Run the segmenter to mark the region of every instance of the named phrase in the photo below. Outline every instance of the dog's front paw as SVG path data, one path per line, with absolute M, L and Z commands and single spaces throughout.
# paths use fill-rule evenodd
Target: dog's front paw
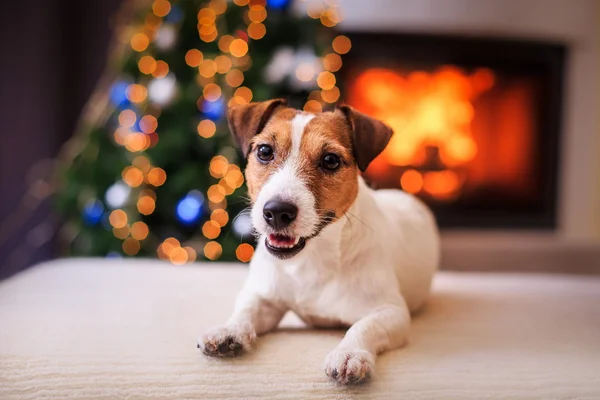
M 374 370 L 374 358 L 372 354 L 364 350 L 346 351 L 337 350 L 334 350 L 326 357 L 324 367 L 327 375 L 341 384 L 350 384 L 363 382 L 371 376 Z
M 201 349 L 205 355 L 216 357 L 232 357 L 240 355 L 244 351 L 249 350 L 256 337 L 254 330 L 250 329 L 243 329 L 239 327 L 220 327 L 207 332 L 199 337 L 197 347 Z

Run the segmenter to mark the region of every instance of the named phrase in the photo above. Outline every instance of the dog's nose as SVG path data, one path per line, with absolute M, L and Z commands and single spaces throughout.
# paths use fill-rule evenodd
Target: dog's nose
M 287 227 L 293 222 L 297 215 L 298 209 L 294 204 L 278 200 L 271 200 L 264 205 L 263 212 L 263 216 L 268 225 L 276 229 L 281 229 Z

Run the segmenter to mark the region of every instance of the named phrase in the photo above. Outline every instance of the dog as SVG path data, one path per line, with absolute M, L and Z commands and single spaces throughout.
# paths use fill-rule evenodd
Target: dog
M 439 262 L 439 234 L 433 214 L 419 199 L 399 190 L 372 190 L 360 175 L 386 146 L 393 132 L 387 125 L 348 106 L 338 106 L 335 111 L 312 114 L 287 107 L 286 100 L 276 99 L 231 107 L 227 113 L 230 130 L 247 160 L 245 174 L 252 206 L 251 217 L 253 227 L 259 236 L 257 248 L 250 264 L 247 280 L 236 301 L 233 314 L 225 325 L 211 330 L 200 336 L 197 346 L 208 356 L 236 356 L 251 348 L 257 336 L 275 329 L 286 312 L 293 311 L 310 327 L 349 327 L 341 343 L 327 355 L 324 365 L 325 373 L 340 384 L 360 383 L 373 375 L 376 354 L 403 346 L 407 340 L 413 312 L 420 308 L 428 297 L 432 279 Z

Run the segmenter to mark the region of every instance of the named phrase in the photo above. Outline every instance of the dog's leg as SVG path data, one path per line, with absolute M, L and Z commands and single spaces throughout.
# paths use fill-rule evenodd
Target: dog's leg
M 275 328 L 285 314 L 286 310 L 277 306 L 254 293 L 247 291 L 242 291 L 238 297 L 233 315 L 224 326 L 215 328 L 200 336 L 198 346 L 206 355 L 222 357 L 237 356 L 243 351 L 250 350 L 256 336 L 267 332 Z
M 324 366 L 327 375 L 341 384 L 356 383 L 363 381 L 373 374 L 376 355 L 387 350 L 401 347 L 406 342 L 410 326 L 410 315 L 407 306 L 403 305 L 391 305 L 378 308 L 355 323 L 347 332 L 343 340 L 326 358 Z

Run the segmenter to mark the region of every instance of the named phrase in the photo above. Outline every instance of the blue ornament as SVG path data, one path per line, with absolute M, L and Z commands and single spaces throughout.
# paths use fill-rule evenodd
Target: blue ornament
M 86 203 L 84 208 L 82 217 L 85 223 L 92 226 L 97 225 L 101 221 L 103 214 L 104 210 L 104 206 L 102 202 L 98 200 L 91 200 Z
M 202 206 L 204 202 L 204 196 L 198 191 L 191 191 L 184 197 L 179 201 L 176 207 L 176 213 L 177 217 L 182 223 L 187 224 L 192 224 L 197 221 L 200 217 L 202 213 Z
M 116 106 L 121 106 L 127 104 L 128 100 L 126 95 L 127 89 L 129 85 L 126 81 L 117 81 L 112 85 L 110 92 L 110 99 L 112 103 Z
M 290 0 L 267 0 L 267 5 L 269 8 L 278 9 L 282 9 L 286 7 L 290 2 Z
M 225 109 L 225 101 L 221 98 L 216 101 L 212 102 L 204 101 L 202 108 L 205 117 L 214 121 L 219 119 L 223 116 Z
M 183 17 L 183 13 L 180 7 L 176 5 L 172 5 L 171 9 L 168 15 L 165 17 L 165 21 L 169 23 L 177 23 L 181 21 Z

